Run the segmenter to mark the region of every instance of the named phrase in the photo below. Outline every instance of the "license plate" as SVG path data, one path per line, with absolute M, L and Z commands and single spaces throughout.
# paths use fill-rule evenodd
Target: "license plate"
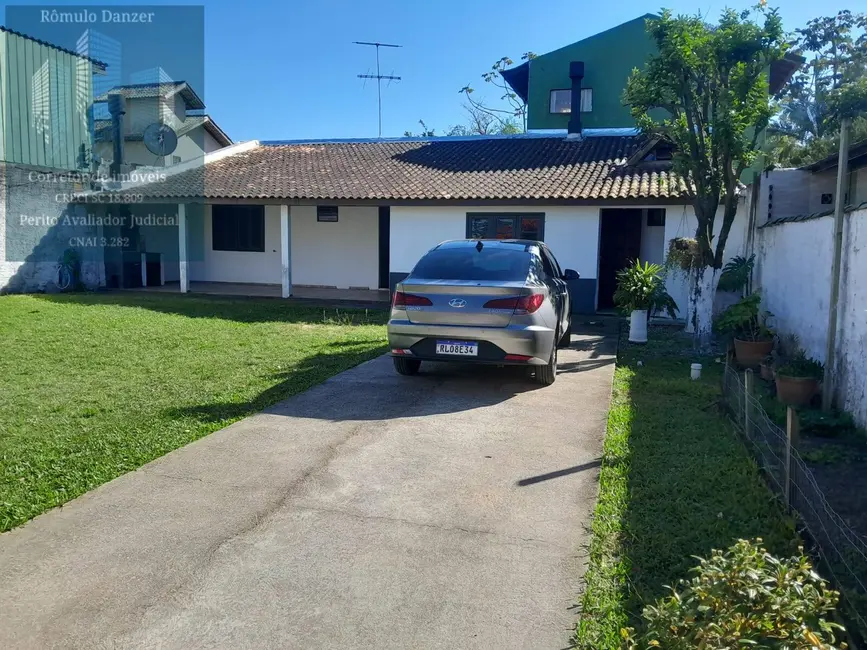
M 437 341 L 436 346 L 436 354 L 441 355 L 466 356 L 478 356 L 478 344 L 474 342 L 450 341 Z

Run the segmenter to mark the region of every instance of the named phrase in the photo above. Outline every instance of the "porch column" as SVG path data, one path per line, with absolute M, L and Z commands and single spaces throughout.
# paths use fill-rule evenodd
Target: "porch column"
M 180 287 L 180 292 L 184 293 L 188 292 L 189 288 L 187 269 L 187 226 L 185 208 L 185 204 L 178 204 L 178 226 L 179 248 L 179 265 Z
M 292 292 L 291 277 L 291 235 L 289 209 L 289 205 L 281 205 L 280 208 L 281 274 L 281 292 L 282 298 L 289 298 Z

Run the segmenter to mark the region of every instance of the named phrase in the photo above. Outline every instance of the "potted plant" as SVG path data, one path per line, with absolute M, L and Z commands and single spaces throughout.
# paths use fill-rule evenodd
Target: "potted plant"
M 731 336 L 734 342 L 735 356 L 738 364 L 744 367 L 755 367 L 772 352 L 774 343 L 773 332 L 766 326 L 766 320 L 769 314 L 760 312 L 761 297 L 759 293 L 752 293 L 729 307 L 714 320 L 714 328 L 717 332 Z
M 823 364 L 813 359 L 807 357 L 803 348 L 799 348 L 776 372 L 776 384 L 778 400 L 788 405 L 795 406 L 804 406 L 808 405 L 818 390 L 819 384 L 823 377 L 824 369 Z
M 671 297 L 665 290 L 662 274 L 662 266 L 646 262 L 642 264 L 638 259 L 628 266 L 617 273 L 617 286 L 614 297 L 615 304 L 624 311 L 630 314 L 630 328 L 629 341 L 636 343 L 647 343 L 647 327 L 650 311 L 664 308 L 672 317 L 678 308 Z

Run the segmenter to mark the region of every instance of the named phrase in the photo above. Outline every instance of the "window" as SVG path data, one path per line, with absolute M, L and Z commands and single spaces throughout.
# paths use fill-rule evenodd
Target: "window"
M 420 260 L 410 275 L 412 278 L 449 280 L 490 281 L 520 281 L 527 277 L 531 259 L 530 253 L 518 246 L 503 248 L 485 247 L 479 252 L 475 247 L 462 246 L 439 248 L 429 252 Z
M 500 214 L 494 213 L 467 213 L 467 239 L 523 239 L 543 241 L 544 233 L 544 213 L 517 214 L 513 213 Z
M 213 205 L 212 210 L 212 250 L 229 251 L 264 252 L 264 206 L 230 205 Z
M 174 165 L 178 164 L 182 162 L 182 160 L 180 156 L 174 156 L 173 154 L 172 159 L 172 165 Z
M 647 227 L 665 227 L 665 209 L 647 209 Z
M 550 92 L 550 113 L 571 114 L 571 89 L 555 89 Z M 581 88 L 581 112 L 592 112 L 592 103 L 593 97 L 592 92 L 592 88 Z
M 338 206 L 325 206 L 321 205 L 317 207 L 317 222 L 338 222 Z

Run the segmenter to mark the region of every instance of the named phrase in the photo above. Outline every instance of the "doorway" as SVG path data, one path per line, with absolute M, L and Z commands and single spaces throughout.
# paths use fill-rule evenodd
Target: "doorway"
M 632 261 L 641 257 L 642 218 L 644 210 L 640 209 L 619 209 L 600 209 L 599 268 L 597 310 L 614 309 L 614 293 L 616 289 L 617 273 Z

